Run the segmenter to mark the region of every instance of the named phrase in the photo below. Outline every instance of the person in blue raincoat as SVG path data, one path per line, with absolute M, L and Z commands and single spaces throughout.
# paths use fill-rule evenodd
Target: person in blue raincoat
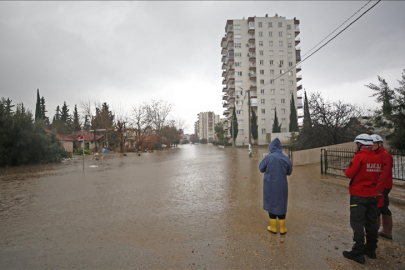
M 288 231 L 285 227 L 285 217 L 287 212 L 288 190 L 287 175 L 291 175 L 292 171 L 292 165 L 290 159 L 282 153 L 282 145 L 279 139 L 277 138 L 270 143 L 269 148 L 271 154 L 267 155 L 261 162 L 258 169 L 264 174 L 263 189 L 263 208 L 269 213 L 270 221 L 270 225 L 266 228 L 272 233 L 277 234 L 277 217 L 279 221 L 280 234 L 284 235 Z

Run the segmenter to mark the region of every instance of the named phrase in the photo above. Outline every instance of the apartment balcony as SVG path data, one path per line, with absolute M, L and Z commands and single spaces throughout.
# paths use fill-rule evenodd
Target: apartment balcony
M 235 99 L 234 95 L 230 95 L 227 97 L 227 101 L 230 103 L 233 103 Z
M 227 32 L 227 29 L 231 29 L 229 28 L 233 29 L 233 20 L 227 20 L 225 27 L 225 32 Z
M 228 106 L 229 104 L 225 102 L 221 103 L 223 104 L 223 108 L 228 108 Z
M 300 72 L 301 70 L 301 66 L 297 66 L 296 69 L 296 73 Z
M 296 37 L 300 34 L 300 30 L 295 29 L 295 37 Z
M 298 85 L 300 86 L 297 86 L 297 91 L 302 90 L 302 85 Z
M 227 101 L 229 97 L 226 93 L 225 95 L 222 96 L 222 100 L 223 100 Z M 224 92 L 224 91 L 223 90 L 223 92 Z
M 233 84 L 231 83 L 235 81 L 235 77 L 232 75 L 231 75 L 227 77 L 227 84 Z
M 252 46 L 249 46 L 249 52 L 251 52 L 255 53 L 256 51 L 256 46 L 252 45 L 254 46 L 250 45 Z
M 234 40 L 233 39 L 229 39 L 225 47 L 229 49 L 233 49 L 234 44 Z
M 232 37 L 234 32 L 233 31 L 233 27 L 230 27 L 227 32 L 227 36 L 230 37 Z
M 225 69 L 222 73 L 222 77 L 226 77 L 226 75 L 227 71 Z
M 249 27 L 248 32 L 249 34 L 253 34 L 254 36 L 255 32 L 255 27 L 253 26 L 254 27 L 250 26 Z
M 226 80 L 227 81 L 225 77 L 222 82 L 222 85 L 226 85 L 227 84 Z
M 230 95 L 233 95 L 235 91 L 235 86 L 233 85 L 229 85 L 227 89 L 227 93 Z
M 221 62 L 225 63 L 227 59 L 226 55 L 223 55 L 221 58 Z
M 228 50 L 227 49 L 225 46 L 223 49 L 222 47 L 221 53 L 222 55 L 226 55 Z
M 298 114 L 298 118 L 303 118 L 305 116 L 302 114 Z
M 256 73 L 254 72 L 250 72 L 249 74 L 249 78 L 252 80 L 256 80 Z
M 227 110 L 223 111 L 223 115 L 225 115 L 225 116 L 229 114 L 229 112 L 230 111 Z
M 250 91 L 250 97 L 253 98 L 257 98 L 257 91 Z
M 248 53 L 247 56 L 249 57 L 249 61 L 255 62 L 256 61 L 256 57 L 255 54 L 251 53 Z
M 257 98 L 252 98 L 251 96 L 251 99 L 250 106 L 254 108 L 257 108 Z
M 255 41 L 255 37 L 253 36 L 251 36 L 248 41 L 249 43 L 253 43 L 254 45 Z
M 302 96 L 301 99 L 300 98 L 299 100 L 297 96 L 297 108 L 299 109 L 303 108 L 303 107 Z
M 250 64 L 249 67 L 250 70 L 256 71 L 256 65 L 254 64 Z
M 297 48 L 296 51 L 296 60 L 297 62 L 301 61 L 301 57 L 300 52 L 301 52 L 300 48 Z
M 226 72 L 226 76 L 230 75 L 234 75 L 234 70 L 235 69 L 231 68 L 227 70 L 229 71 Z
M 227 44 L 227 38 L 225 37 L 223 37 L 221 41 L 221 47 L 225 48 Z
M 295 39 L 295 46 L 297 46 L 300 42 L 300 38 L 296 38 L 298 39 Z
M 302 80 L 302 75 L 297 75 L 296 80 L 298 82 Z
M 225 69 L 223 70 L 227 69 L 227 66 L 225 62 L 222 64 L 222 69 Z
M 254 84 L 250 84 L 250 90 L 257 90 L 257 86 L 254 82 Z

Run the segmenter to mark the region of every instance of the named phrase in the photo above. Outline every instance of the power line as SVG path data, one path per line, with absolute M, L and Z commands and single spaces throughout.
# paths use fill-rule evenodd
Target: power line
M 355 22 L 361 18 L 364 15 L 378 4 L 381 0 L 378 0 L 377 3 L 376 3 L 364 12 L 352 22 L 338 33 L 324 44 L 319 48 L 304 59 L 297 63 L 286 71 L 287 72 L 283 73 L 276 77 L 272 79 L 266 84 L 262 85 L 263 86 L 269 85 L 272 81 L 274 81 L 279 78 L 283 76 L 289 71 L 296 67 L 297 65 L 302 63 L 309 58 L 318 51 L 325 46 L 343 32 Z M 358 11 L 355 13 L 356 14 Z

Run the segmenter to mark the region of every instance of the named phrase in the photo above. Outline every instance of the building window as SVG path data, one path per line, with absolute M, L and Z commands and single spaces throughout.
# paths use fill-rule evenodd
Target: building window
M 234 43 L 234 48 L 241 48 L 241 43 Z
M 285 72 L 282 68 L 280 71 L 280 74 L 284 74 Z
M 281 111 L 282 114 L 285 114 L 285 110 L 286 112 L 285 108 L 282 108 Z
M 294 74 L 292 73 L 294 72 L 290 71 L 288 73 L 289 76 L 292 76 Z
M 243 125 L 243 119 L 238 119 L 238 123 L 239 125 Z
M 234 25 L 233 28 L 235 30 L 240 30 L 241 29 L 241 25 Z
M 264 114 L 265 114 L 265 109 L 261 109 L 261 113 Z
M 274 84 L 274 80 L 270 80 L 270 84 L 274 85 L 272 84 Z
M 258 22 L 258 27 L 262 27 L 262 22 Z
M 261 129 L 262 134 L 266 134 L 266 129 Z
M 282 27 L 282 22 L 278 22 L 278 27 Z
M 236 39 L 241 38 L 241 34 L 235 34 L 234 37 Z
M 293 66 L 293 62 L 289 62 L 289 66 L 292 67 Z
M 283 36 L 283 32 L 281 31 L 278 32 L 280 38 L 281 37 Z
M 259 46 L 263 46 L 263 41 L 259 41 Z
M 286 123 L 286 118 L 281 118 L 281 123 Z
M 236 105 L 243 105 L 243 100 L 236 100 Z
M 261 121 L 262 124 L 265 124 L 265 118 L 262 118 Z
M 279 54 L 280 56 L 283 55 L 283 50 L 279 50 Z
M 274 64 L 274 60 L 270 60 L 270 65 L 273 65 Z
M 259 60 L 259 64 L 262 65 L 264 64 L 264 60 Z
M 244 134 L 244 129 L 238 129 L 238 134 L 242 134 L 240 135 Z
M 235 85 L 237 86 L 241 86 L 242 85 L 242 81 L 235 81 Z
M 281 99 L 281 104 L 285 104 L 285 99 Z
M 293 85 L 293 81 L 291 79 L 289 82 L 289 85 Z
M 264 70 L 260 70 L 260 74 L 264 75 Z
M 243 114 L 243 110 L 236 110 L 236 114 L 241 115 Z
M 291 34 L 287 34 L 287 38 L 291 38 L 293 36 Z
M 271 104 L 275 104 L 275 99 L 271 99 Z
M 292 48 L 292 43 L 288 43 L 288 48 Z
M 273 55 L 273 50 L 269 50 L 269 55 Z
M 275 114 L 275 109 L 271 109 L 271 114 Z M 272 120 L 271 118 L 272 122 L 274 121 L 273 117 Z
M 273 46 L 273 41 L 269 41 L 269 46 Z
M 274 95 L 275 93 L 275 89 L 271 89 L 270 92 L 270 94 Z
M 249 28 L 254 28 L 254 22 L 249 22 Z
M 284 85 L 284 79 L 280 79 L 280 85 Z
M 263 32 L 261 31 L 259 31 L 259 37 L 262 37 L 263 36 Z
M 280 66 L 284 65 L 283 64 L 283 60 L 280 60 Z
M 269 37 L 272 37 L 274 35 L 272 33 L 274 32 L 270 31 L 269 32 Z
M 274 75 L 274 70 L 270 70 L 270 75 Z
M 280 92 L 282 95 L 285 94 L 285 89 L 281 89 Z
M 292 52 L 288 52 L 288 57 L 292 57 Z
M 291 25 L 287 25 L 287 30 L 291 30 Z
M 235 66 L 241 66 L 241 62 L 235 62 Z
M 279 41 L 279 46 L 283 46 L 283 41 Z
M 242 76 L 242 71 L 236 71 L 235 75 L 236 73 L 236 76 Z
M 236 90 L 236 95 L 243 95 L 243 91 L 241 90 Z
M 265 94 L 265 89 L 261 89 L 260 92 L 261 94 Z
M 260 84 L 264 84 L 264 79 L 261 79 L 260 82 Z
M 261 99 L 261 104 L 265 104 L 265 99 Z
M 268 27 L 272 27 L 272 22 L 268 22 Z
M 259 50 L 259 55 L 263 55 L 263 50 Z
M 234 55 L 234 57 L 241 57 L 241 52 L 235 52 Z

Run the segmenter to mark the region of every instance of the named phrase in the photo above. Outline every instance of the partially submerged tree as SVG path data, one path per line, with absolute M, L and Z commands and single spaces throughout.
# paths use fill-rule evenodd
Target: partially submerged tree
M 233 139 L 234 144 L 235 146 L 237 136 L 238 134 L 238 125 L 237 118 L 236 114 L 235 107 L 234 107 L 232 115 L 231 126 L 230 130 L 231 136 Z
M 275 116 L 272 129 L 272 133 L 280 133 L 281 131 L 281 124 L 282 126 L 281 122 L 280 125 L 278 119 L 277 115 L 277 111 L 275 107 Z
M 253 140 L 257 140 L 258 136 L 258 129 L 257 118 L 255 110 L 251 107 L 251 132 Z
M 296 110 L 294 98 L 293 94 L 291 95 L 290 108 L 290 119 L 289 128 L 289 132 L 298 132 L 299 130 L 298 123 L 297 110 Z

